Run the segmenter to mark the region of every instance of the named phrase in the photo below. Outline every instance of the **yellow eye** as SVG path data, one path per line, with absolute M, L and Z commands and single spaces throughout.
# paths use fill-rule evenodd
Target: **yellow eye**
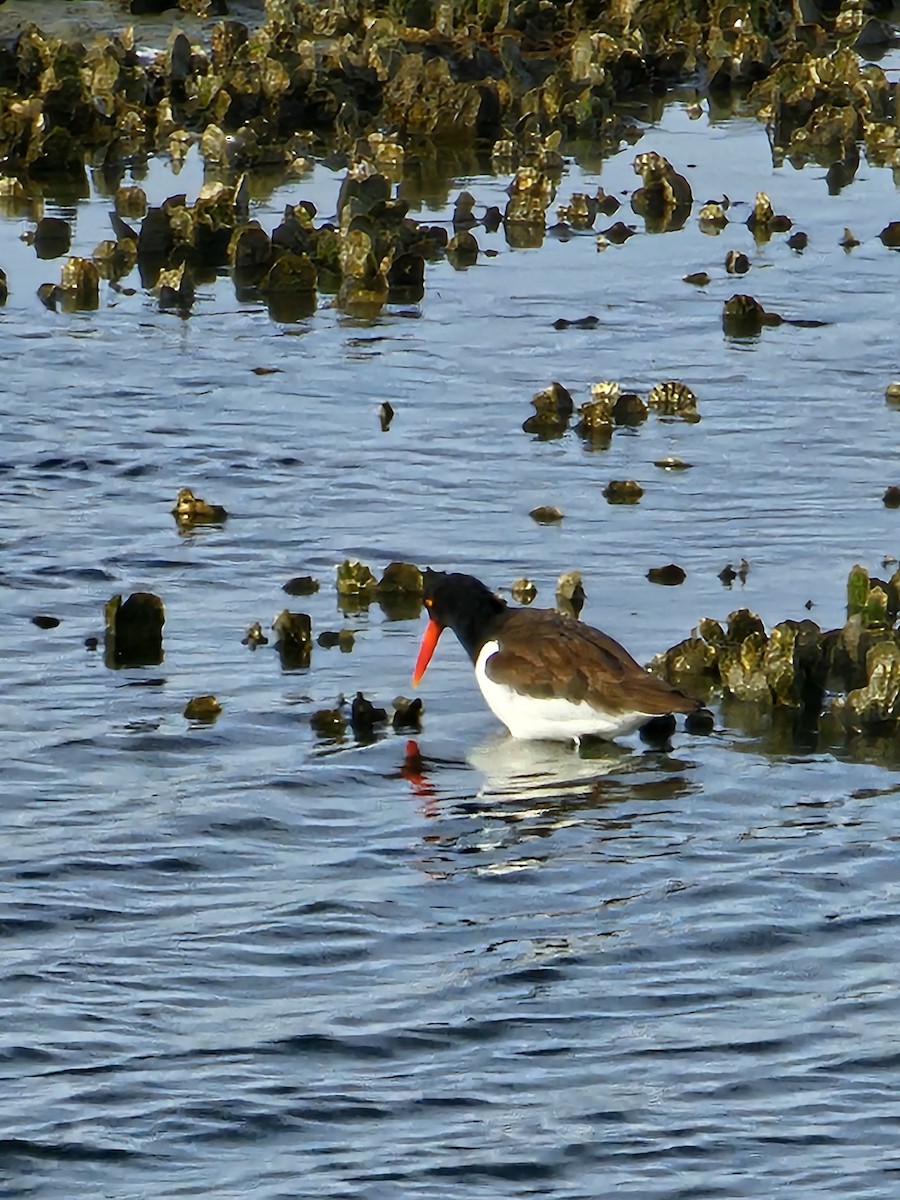
M 425 607 L 430 609 L 433 605 L 433 600 L 430 598 L 426 598 L 424 602 Z

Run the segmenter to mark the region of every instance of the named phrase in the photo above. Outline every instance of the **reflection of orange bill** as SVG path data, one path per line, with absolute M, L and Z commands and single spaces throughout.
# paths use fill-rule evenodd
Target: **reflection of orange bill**
M 430 661 L 444 628 L 432 619 L 430 619 L 423 635 L 412 678 L 412 685 L 417 687 Z

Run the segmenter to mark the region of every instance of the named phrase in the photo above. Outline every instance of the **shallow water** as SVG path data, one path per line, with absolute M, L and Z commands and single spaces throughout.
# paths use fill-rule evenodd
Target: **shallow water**
M 593 757 L 510 742 L 483 708 L 461 650 L 446 638 L 421 687 L 427 714 L 415 757 L 405 734 L 333 744 L 312 735 L 310 713 L 360 689 L 382 703 L 407 690 L 421 623 L 337 610 L 332 573 L 345 556 L 382 567 L 395 558 L 471 570 L 499 587 L 528 572 L 549 604 L 559 571 L 579 567 L 589 597 L 584 613 L 645 658 L 684 636 L 697 618 L 749 605 L 769 622 L 808 614 L 825 626 L 841 623 L 847 568 L 897 552 L 897 514 L 880 503 L 895 475 L 899 415 L 883 402 L 896 367 L 894 300 L 899 259 L 875 235 L 898 211 L 891 173 L 863 165 L 854 184 L 830 197 L 820 167 L 773 169 L 764 128 L 749 120 L 693 121 L 675 104 L 640 142 L 599 167 L 568 166 L 559 192 L 633 189 L 635 152 L 655 148 L 689 174 L 697 201 L 729 194 L 735 223 L 714 239 L 688 226 L 596 251 L 593 234 L 523 252 L 477 230 L 481 247 L 498 251 L 466 273 L 430 265 L 422 305 L 355 322 L 328 304 L 298 324 L 276 324 L 259 304 L 240 304 L 227 277 L 201 287 L 190 319 L 162 313 L 134 275 L 93 314 L 48 313 L 34 294 L 60 270 L 20 240 L 28 221 L 0 219 L 0 256 L 12 293 L 0 315 L 4 620 L 0 633 L 0 721 L 4 768 L 0 998 L 0 1195 L 37 1197 L 324 1196 L 770 1197 L 893 1197 L 900 1160 L 896 1147 L 897 774 L 878 759 L 815 746 L 726 709 L 712 738 L 677 737 L 669 754 L 626 745 Z M 699 425 L 651 420 L 591 452 L 574 435 L 539 443 L 521 431 L 532 393 L 557 378 L 580 400 L 603 377 L 637 388 L 680 377 L 699 395 Z M 111 671 L 82 641 L 102 631 L 104 601 L 143 587 L 166 601 L 165 660 L 157 669 Z M 271 644 L 251 654 L 240 637 L 285 607 L 311 612 L 314 630 L 355 628 L 353 654 L 315 649 L 309 671 L 283 672 Z M 825 320 L 825 328 L 769 328 L 753 342 L 723 338 L 720 305 L 739 290 L 786 316 Z M 778 238 L 758 248 L 742 223 L 760 187 L 811 237 L 803 255 Z M 308 196 L 332 212 L 340 177 L 324 169 L 258 198 L 252 214 L 272 229 L 286 202 Z M 97 191 L 75 207 L 45 206 L 74 220 L 73 253 L 89 253 L 108 232 L 109 198 Z M 227 524 L 180 535 L 169 510 L 182 485 L 229 508 Z M 506 178 L 461 177 L 420 211 L 445 220 L 458 188 L 502 205 Z M 153 203 L 203 182 L 193 157 L 177 180 L 157 161 L 143 181 Z M 190 725 L 181 714 L 188 697 L 215 692 L 225 711 L 213 726 Z M 637 507 L 607 506 L 601 490 L 613 478 L 637 478 L 647 491 Z M 673 560 L 689 572 L 681 589 L 652 587 L 645 571 Z M 309 572 L 323 581 L 317 596 L 292 600 L 281 584 Z M 542 502 L 564 509 L 561 527 L 538 527 L 527 513 Z M 747 583 L 725 590 L 716 573 L 746 555 Z M 752 256 L 747 277 L 726 276 L 723 258 L 732 247 Z M 597 329 L 554 331 L 555 318 L 598 315 Z M 673 453 L 694 467 L 669 476 L 651 464 Z M 837 244 L 847 224 L 863 243 L 849 255 Z M 714 279 L 699 291 L 680 278 L 702 268 Z M 397 416 L 382 434 L 377 409 L 388 398 Z M 30 624 L 36 612 L 60 617 L 56 630 Z

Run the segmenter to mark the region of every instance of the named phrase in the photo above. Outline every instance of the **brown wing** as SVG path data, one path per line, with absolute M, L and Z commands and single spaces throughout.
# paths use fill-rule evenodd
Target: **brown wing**
M 505 616 L 502 632 L 502 648 L 488 660 L 485 672 L 493 681 L 508 685 L 525 694 L 538 698 L 562 697 L 575 703 L 583 701 L 611 712 L 637 711 L 652 715 L 693 711 L 695 702 L 647 671 L 615 640 L 595 628 L 551 609 L 537 610 L 509 610 Z

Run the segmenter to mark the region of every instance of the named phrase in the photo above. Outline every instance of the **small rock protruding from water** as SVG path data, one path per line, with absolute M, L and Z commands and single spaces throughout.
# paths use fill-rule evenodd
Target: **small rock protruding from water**
M 750 268 L 750 261 L 748 257 L 745 253 L 734 250 L 730 250 L 726 255 L 725 262 L 725 266 L 727 274 L 737 274 L 742 275 L 748 272 Z
M 57 628 L 61 623 L 60 619 L 54 616 L 46 614 L 37 614 L 31 618 L 31 622 L 37 627 L 43 630 L 47 630 Z
M 698 215 L 698 221 L 701 232 L 711 236 L 717 235 L 729 224 L 726 212 L 726 206 L 721 202 L 709 201 L 701 206 Z
M 633 170 L 642 178 L 642 185 L 632 194 L 631 203 L 633 211 L 644 219 L 648 229 L 655 231 L 667 231 L 681 229 L 690 214 L 693 201 L 692 190 L 686 178 L 678 173 L 664 157 L 656 152 L 651 151 L 638 154 L 633 163 Z
M 317 637 L 316 641 L 319 646 L 326 649 L 338 648 L 341 653 L 351 653 L 355 644 L 355 634 L 350 628 L 343 628 L 338 631 L 322 631 Z
M 303 596 L 315 594 L 320 590 L 320 582 L 315 578 L 309 575 L 292 577 L 284 584 L 282 590 L 289 595 L 296 596 Z
M 421 728 L 421 720 L 424 706 L 421 697 L 411 699 L 399 694 L 393 701 L 392 727 L 395 731 L 408 730 L 417 730 Z
M 863 686 L 850 690 L 843 699 L 837 697 L 832 703 L 832 710 L 839 718 L 848 732 L 875 733 L 895 729 L 900 718 L 900 647 L 895 637 L 882 639 L 868 649 L 865 662 L 866 681 Z
M 537 589 L 532 580 L 526 577 L 521 577 L 513 582 L 510 589 L 512 597 L 520 604 L 525 605 L 529 605 L 533 602 L 537 595 Z
M 647 579 L 652 583 L 664 586 L 678 586 L 685 582 L 686 576 L 685 570 L 677 564 L 670 563 L 662 567 L 650 568 L 647 573 Z
M 93 311 L 99 307 L 99 288 L 100 276 L 96 264 L 90 259 L 78 257 L 70 257 L 62 267 L 59 291 L 64 308 L 73 311 Z
M 0 307 L 4 307 L 7 302 L 9 294 L 8 279 L 5 271 L 0 268 Z
M 221 524 L 227 519 L 228 513 L 222 505 L 211 504 L 196 496 L 190 488 L 182 488 L 178 494 L 175 505 L 171 511 L 177 523 L 182 527 L 204 524 Z
M 387 721 L 388 715 L 385 709 L 372 703 L 362 692 L 358 691 L 351 704 L 351 724 L 355 737 L 360 741 L 370 741 L 374 739 L 375 733 L 375 726 Z
M 610 505 L 633 505 L 639 503 L 644 493 L 643 487 L 636 480 L 611 480 L 604 488 L 602 493 Z
M 723 330 L 726 336 L 737 338 L 755 337 L 761 333 L 763 327 L 783 324 L 783 320 L 778 314 L 767 312 L 755 298 L 746 294 L 735 294 L 724 303 L 722 319 Z
M 535 409 L 535 414 L 527 419 L 523 425 L 523 430 L 528 433 L 534 433 L 545 436 L 559 436 L 567 429 L 568 423 L 574 411 L 574 402 L 570 392 L 561 383 L 554 381 L 541 391 L 534 395 L 531 402 Z
M 54 259 L 68 253 L 71 245 L 71 229 L 67 221 L 54 217 L 42 217 L 37 223 L 33 236 L 33 242 L 36 254 L 39 259 L 46 260 Z
M 308 667 L 311 659 L 312 640 L 311 617 L 306 613 L 283 610 L 274 620 L 272 628 L 276 636 L 275 646 L 279 653 L 283 668 L 289 670 Z
M 556 592 L 556 604 L 560 612 L 576 618 L 580 617 L 586 598 L 580 571 L 574 570 L 560 575 L 557 581 Z
M 384 401 L 379 408 L 379 419 L 382 432 L 387 432 L 390 428 L 393 419 L 395 414 L 393 407 L 389 401 Z
M 120 594 L 115 595 L 105 604 L 105 645 L 107 665 L 113 667 L 158 665 L 163 661 L 162 631 L 165 620 L 164 604 L 158 595 L 146 592 L 133 593 L 123 602 Z
M 746 223 L 748 228 L 758 242 L 767 241 L 773 233 L 788 232 L 792 226 L 792 220 L 783 214 L 776 214 L 770 198 L 765 192 L 759 191 L 756 197 L 753 209 Z
M 564 514 L 562 510 L 556 506 L 546 505 L 541 505 L 531 510 L 529 516 L 537 523 L 543 525 L 553 525 L 561 523 L 564 518 Z
M 268 644 L 268 639 L 264 633 L 260 622 L 256 621 L 248 627 L 245 635 L 242 640 L 242 644 L 247 646 L 252 650 L 256 650 L 259 646 Z
M 480 249 L 476 238 L 470 231 L 464 229 L 455 233 L 448 243 L 446 250 L 446 256 L 452 267 L 457 270 L 462 270 L 476 265 Z
M 900 508 L 900 486 L 892 485 L 887 487 L 883 495 L 883 502 L 885 507 L 893 509 Z
M 314 733 L 319 737 L 325 739 L 340 739 L 346 730 L 347 718 L 340 707 L 336 707 L 314 711 L 310 717 L 310 725 Z
M 215 721 L 222 711 L 222 706 L 214 694 L 207 694 L 191 698 L 187 703 L 183 712 L 184 717 L 191 721 L 208 724 Z
M 367 601 L 373 599 L 376 591 L 378 581 L 369 567 L 357 560 L 345 560 L 337 567 L 336 588 L 340 596 Z
M 893 381 L 887 385 L 885 392 L 885 399 L 887 404 L 892 407 L 900 407 L 900 381 Z

